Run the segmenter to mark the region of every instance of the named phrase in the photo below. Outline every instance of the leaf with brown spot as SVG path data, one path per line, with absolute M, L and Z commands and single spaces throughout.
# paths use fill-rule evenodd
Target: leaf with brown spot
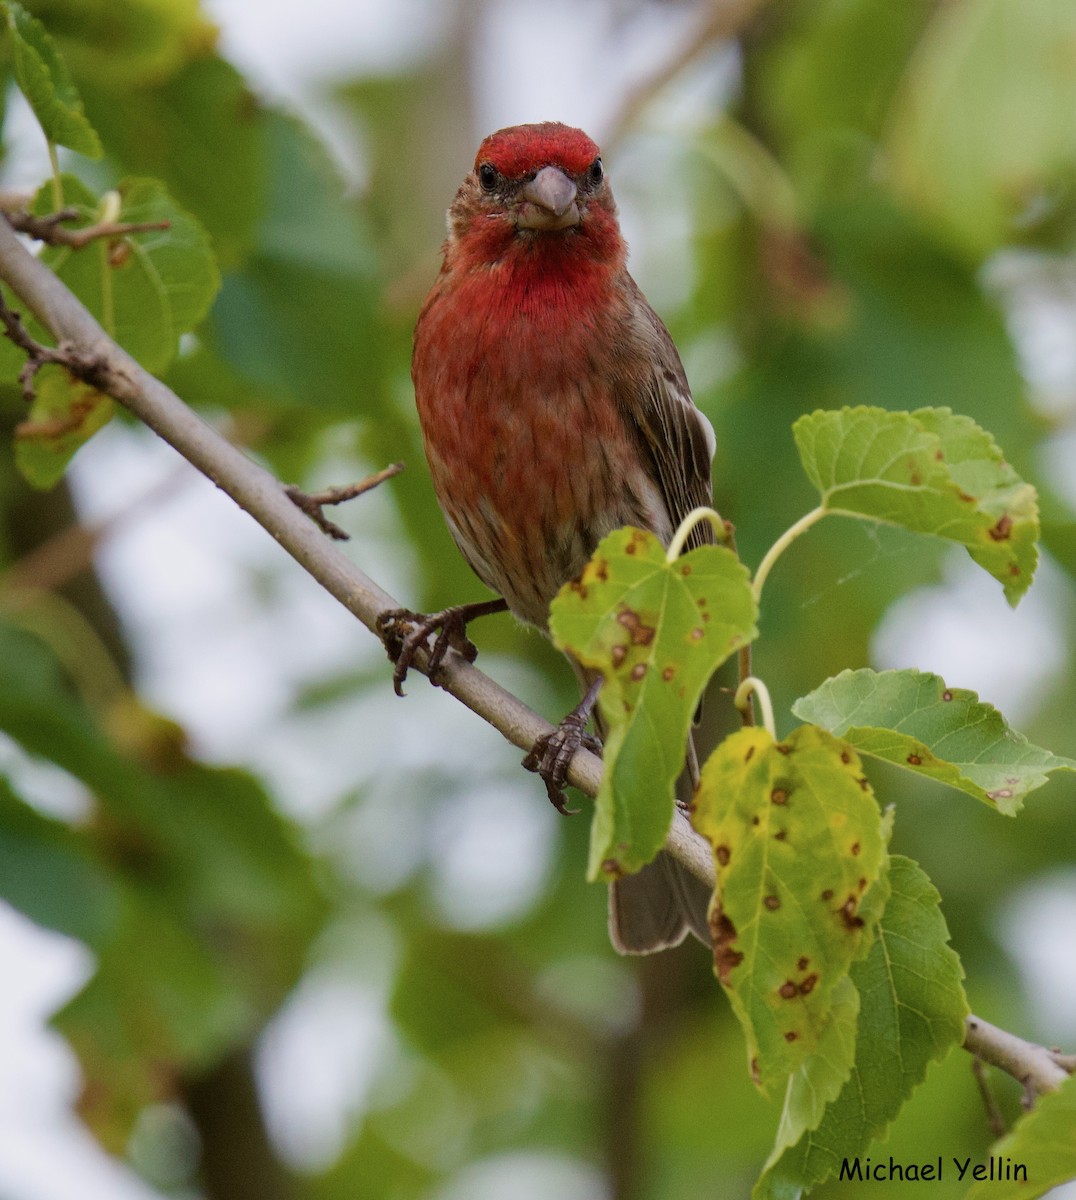
M 1076 762 L 1039 748 L 1009 726 L 1001 714 L 971 691 L 949 688 L 938 675 L 911 670 L 876 671 L 865 669 L 844 671 L 792 705 L 796 716 L 822 726 L 853 745 L 858 751 L 952 786 L 1011 816 L 1018 812 L 1026 795 L 1046 783 L 1051 772 L 1076 770 Z
M 948 931 L 939 907 L 939 895 L 916 863 L 895 854 L 887 872 L 889 889 L 877 936 L 865 958 L 853 964 L 833 998 L 835 1014 L 843 1004 L 855 1004 L 859 1021 L 844 1019 L 832 1027 L 820 1049 L 793 1078 L 787 1093 L 775 1148 L 752 1194 L 755 1200 L 781 1200 L 799 1194 L 836 1173 L 843 1159 L 863 1154 L 872 1140 L 879 1140 L 924 1077 L 928 1067 L 962 1042 L 967 1005 L 959 959 L 948 943 Z M 852 1068 L 841 1081 L 832 1064 L 849 1061 Z M 850 1032 L 854 1045 L 846 1044 Z
M 33 487 L 51 489 L 63 475 L 70 460 L 81 446 L 112 418 L 114 404 L 110 397 L 74 379 L 62 367 L 50 365 L 38 372 L 35 383 L 35 397 L 28 419 L 16 427 L 14 441 L 15 461 L 20 472 Z
M 778 1145 L 795 1143 L 806 1129 L 812 1128 L 823 1116 L 826 1105 L 837 1097 L 852 1070 L 859 1008 L 859 994 L 848 975 L 841 978 L 833 992 L 830 1018 L 816 1049 L 791 1076 L 777 1136 Z
M 1029 587 L 1036 567 L 1039 524 L 1036 491 L 1007 464 L 992 437 L 970 419 L 945 408 L 925 408 L 910 413 L 863 407 L 815 412 L 799 419 L 792 429 L 805 471 L 821 494 L 821 506 L 826 512 L 875 520 L 963 544 L 975 562 L 1001 583 L 1009 603 L 1015 605 Z
M 674 810 L 674 785 L 682 769 L 688 733 L 702 692 L 717 666 L 756 636 L 756 608 L 746 570 L 728 549 L 706 544 L 669 564 L 660 541 L 647 531 L 625 528 L 605 537 L 576 587 L 565 586 L 551 606 L 550 627 L 555 643 L 587 667 L 601 672 L 605 681 L 597 703 L 605 726 L 604 771 L 591 831 L 590 878 L 608 875 L 603 863 L 614 858 L 621 873 L 635 872 L 654 857 L 667 836 Z M 710 621 L 698 626 L 699 599 L 705 599 Z
M 692 813 L 693 826 L 711 842 L 719 868 L 715 905 L 735 932 L 739 961 L 718 975 L 745 1032 L 749 1059 L 757 1059 L 760 1084 L 765 1090 L 779 1085 L 819 1048 L 831 1017 L 834 993 L 853 961 L 867 951 L 884 898 L 885 837 L 882 817 L 872 793 L 861 788 L 862 768 L 854 752 L 823 729 L 803 725 L 778 745 L 762 727 L 748 727 L 727 738 L 706 763 Z M 861 877 L 870 881 L 864 894 L 857 886 Z

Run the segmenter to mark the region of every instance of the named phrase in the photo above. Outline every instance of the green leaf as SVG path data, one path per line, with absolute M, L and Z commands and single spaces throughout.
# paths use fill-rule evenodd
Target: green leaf
M 852 965 L 851 978 L 861 996 L 854 1069 L 837 1098 L 826 1106 L 822 1120 L 789 1149 L 779 1142 L 753 1193 L 755 1200 L 788 1200 L 839 1172 L 843 1161 L 860 1155 L 872 1140 L 881 1137 L 913 1091 L 924 1080 L 928 1066 L 963 1041 L 967 1008 L 959 959 L 948 945 L 948 931 L 940 910 L 938 893 L 917 864 L 902 856 L 892 856 L 888 869 L 890 892 L 881 919 L 878 937 L 865 959 Z
M 39 371 L 35 379 L 35 397 L 28 418 L 15 427 L 15 461 L 21 474 L 34 488 L 49 489 L 59 481 L 72 457 L 85 442 L 111 419 L 114 409 L 111 398 L 71 376 L 61 367 L 50 365 Z
M 849 975 L 840 976 L 832 995 L 830 1017 L 822 1032 L 817 1048 L 790 1076 L 776 1141 L 775 1155 L 796 1144 L 805 1132 L 816 1127 L 822 1119 L 826 1106 L 838 1096 L 853 1067 L 860 1001 L 859 994 Z
M 683 768 L 687 738 L 702 691 L 716 667 L 755 636 L 756 610 L 745 569 L 727 548 L 703 545 L 670 563 L 659 540 L 649 532 L 628 528 L 613 532 L 601 542 L 579 580 L 564 586 L 551 605 L 550 626 L 554 642 L 586 667 L 601 671 L 605 681 L 598 702 L 607 733 L 604 749 L 605 768 L 591 831 L 590 878 L 634 872 L 651 860 L 665 841 L 673 815 L 674 785 Z
M 121 203 L 117 221 L 124 223 L 168 222 L 168 228 L 103 241 L 76 250 L 69 247 L 46 247 L 41 257 L 111 333 L 146 369 L 158 373 L 164 370 L 176 355 L 180 335 L 195 329 L 207 314 L 221 283 L 209 238 L 197 220 L 180 208 L 157 180 L 129 178 L 117 185 Z M 66 202 L 79 210 L 83 217 L 71 227 L 77 229 L 99 219 L 99 200 L 76 179 L 66 175 L 62 179 Z M 44 213 L 52 209 L 49 188 L 42 188 L 35 200 L 35 212 Z
M 43 24 L 31 15 L 15 0 L 6 0 L 2 7 L 5 21 L 11 38 L 15 78 L 49 141 L 67 147 L 91 158 L 100 158 L 103 151 L 97 134 L 86 118 L 81 100 L 65 64 L 58 54 Z
M 194 329 L 207 314 L 221 282 L 207 235 L 196 221 L 172 202 L 160 182 L 128 178 L 119 184 L 120 207 L 116 219 L 123 223 L 168 223 L 168 228 L 101 240 L 78 249 L 66 246 L 44 248 L 41 257 L 127 351 L 148 369 L 160 373 L 175 357 L 181 335 Z M 35 379 L 36 398 L 27 421 L 16 430 L 16 464 L 33 487 L 51 488 L 62 476 L 71 457 L 113 414 L 112 400 L 55 366 L 48 366 Z M 80 219 L 69 228 L 80 229 L 100 219 L 100 202 L 76 177 L 64 175 L 62 181 L 66 202 L 80 212 Z M 23 353 L 6 340 L 0 347 L 0 371 L 15 374 L 22 366 Z M 41 216 L 52 211 L 51 187 L 45 185 L 36 196 L 32 209 Z M 35 320 L 27 319 L 27 330 L 38 340 L 46 344 L 51 339 Z
M 315 410 L 313 416 L 354 419 L 357 413 L 387 415 L 384 400 L 387 329 L 380 307 L 382 282 L 376 271 L 375 237 L 359 211 L 346 202 L 341 183 L 318 143 L 296 122 L 274 113 L 263 115 L 265 197 L 251 252 L 241 271 L 228 272 L 207 333 L 213 348 L 232 368 L 275 397 L 283 391 L 292 400 Z M 297 327 L 304 332 L 300 339 L 292 335 Z M 356 393 L 363 398 L 356 409 Z
M 745 728 L 727 738 L 706 763 L 694 802 L 693 824 L 714 848 L 718 884 L 711 911 L 716 972 L 746 1033 L 752 1078 L 765 1090 L 795 1071 L 819 1047 L 831 1016 L 834 993 L 852 962 L 869 947 L 884 897 L 885 840 L 881 815 L 856 753 L 822 729 L 804 725 L 778 744 L 764 728 Z
M 170 32 L 188 60 L 178 72 L 154 68 L 133 93 L 116 73 L 124 74 L 123 46 L 117 55 L 114 36 L 102 37 L 100 21 L 90 31 L 97 41 L 82 67 L 80 81 L 88 110 L 113 160 L 128 174 L 159 179 L 178 203 L 208 229 L 223 269 L 230 270 L 241 264 L 250 245 L 251 233 L 266 207 L 266 144 L 270 121 L 286 119 L 261 108 L 239 72 L 232 65 L 198 47 L 200 35 L 196 27 Z M 130 42 L 145 46 L 147 38 L 131 33 Z M 299 197 L 305 192 L 305 181 L 293 179 Z M 72 51 L 72 66 L 80 62 Z
M 99 947 L 109 939 L 117 925 L 120 891 L 101 862 L 96 861 L 78 835 L 61 822 L 45 816 L 20 799 L 4 779 L 0 777 L 0 897 L 40 925 Z
M 962 544 L 976 562 L 1002 583 L 1007 599 L 1014 606 L 1030 586 L 1037 561 L 1038 517 L 1036 492 L 1007 465 L 992 438 L 969 418 L 955 415 L 947 409 L 922 409 L 912 413 L 889 412 L 878 408 L 859 407 L 805 414 L 792 427 L 804 470 L 821 495 L 821 508 L 827 513 L 868 518 Z
M 1008 241 L 1025 238 L 1028 224 L 1050 216 L 1050 195 L 1066 189 L 1076 167 L 1076 55 L 1072 54 L 1073 12 L 1071 0 L 980 0 L 940 7 L 912 61 L 893 115 L 889 144 L 895 186 L 921 212 L 934 219 L 954 243 L 978 260 Z
M 199 1074 L 256 1028 L 258 1012 L 237 983 L 225 957 L 207 954 L 203 939 L 152 888 L 136 885 L 125 889 L 122 922 L 118 935 L 97 954 L 96 970 L 86 986 L 53 1017 L 52 1024 L 68 1040 L 78 1057 L 84 1080 L 79 1105 L 81 1115 L 107 1150 L 121 1153 L 139 1112 L 148 1105 L 174 1099 L 175 1073 Z
M 1046 783 L 1051 771 L 1076 769 L 1076 762 L 1032 745 L 1023 735 L 1010 728 L 1001 713 L 968 690 L 949 688 L 939 676 L 914 670 L 877 671 L 864 669 L 844 671 L 792 705 L 794 714 L 802 720 L 819 724 L 863 753 L 948 784 L 1011 816 L 1018 812 L 1026 795 Z
M 1027 1181 L 1009 1180 L 985 1180 L 975 1183 L 966 1194 L 965 1200 L 1033 1200 L 1052 1188 L 1076 1179 L 1076 1076 L 1070 1076 L 1057 1091 L 1040 1096 L 1033 1109 L 1019 1120 L 1009 1134 L 991 1147 L 990 1156 L 1000 1160 L 999 1167 L 1009 1160 L 1011 1165 L 1026 1164 Z
M 173 78 L 190 61 L 205 61 L 219 40 L 219 31 L 197 0 L 63 0 L 46 4 L 39 0 L 31 0 L 29 7 L 48 12 L 49 24 L 65 59 L 85 98 L 87 110 L 92 113 L 86 81 L 111 87 L 118 104 L 122 95 L 136 94 L 141 98 L 149 89 Z M 113 147 L 106 128 L 95 117 L 94 124 L 112 156 Z M 207 161 L 215 161 L 207 148 Z
M 140 1106 L 167 1096 L 176 1076 L 203 1068 L 255 1031 L 298 979 L 324 914 L 324 899 L 298 832 L 274 808 L 263 787 L 243 771 L 205 767 L 188 759 L 180 730 L 121 695 L 99 715 L 107 731 L 92 718 L 40 639 L 0 622 L 0 728 L 32 755 L 45 757 L 86 784 L 94 803 L 93 820 L 67 830 L 4 807 L 0 793 L 0 868 L 5 864 L 5 834 L 12 836 L 7 854 L 31 848 L 42 873 L 0 880 L 0 891 L 33 917 L 91 937 L 99 958 L 94 976 L 57 1019 L 80 1057 L 86 1083 L 85 1114 L 112 1149 L 122 1146 Z M 109 886 L 96 898 L 95 864 L 107 865 Z M 67 900 L 88 904 L 80 931 Z M 81 648 L 69 632 L 65 651 L 78 659 Z
M 139 779 L 101 735 L 83 705 L 78 703 L 65 683 L 56 660 L 36 637 L 4 621 L 0 623 L 0 729 L 30 752 L 52 762 L 84 782 L 91 791 L 111 799 L 137 795 Z

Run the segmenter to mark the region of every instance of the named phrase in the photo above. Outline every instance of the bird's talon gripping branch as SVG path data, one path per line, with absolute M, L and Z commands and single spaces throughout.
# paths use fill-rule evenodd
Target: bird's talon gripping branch
M 491 601 L 453 606 L 436 613 L 424 615 L 405 609 L 394 609 L 381 614 L 377 622 L 377 629 L 390 659 L 394 664 L 393 680 L 394 690 L 399 697 L 404 695 L 403 684 L 419 649 L 425 650 L 428 655 L 425 673 L 433 681 L 449 648 L 453 649 L 468 662 L 475 662 L 477 649 L 466 633 L 467 624 L 475 618 L 506 610 L 507 606 L 503 598 Z M 431 634 L 435 635 L 432 647 L 427 643 Z
M 591 685 L 580 704 L 563 718 L 559 725 L 549 733 L 538 738 L 531 750 L 522 761 L 522 767 L 539 774 L 545 783 L 549 800 L 562 815 L 575 815 L 579 810 L 568 807 L 565 789 L 569 767 L 577 750 L 582 747 L 600 756 L 603 749 L 600 738 L 584 732 L 603 680 L 599 678 Z
M 577 720 L 570 713 L 556 730 L 539 738 L 532 749 L 522 761 L 524 768 L 539 774 L 545 783 L 549 800 L 562 815 L 575 815 L 581 810 L 568 807 L 565 789 L 568 769 L 576 750 L 582 747 L 600 756 L 603 748 L 600 739 L 592 735 L 583 733 Z

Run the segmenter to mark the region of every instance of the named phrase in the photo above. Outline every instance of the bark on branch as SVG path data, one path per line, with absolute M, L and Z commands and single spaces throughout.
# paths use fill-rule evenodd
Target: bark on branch
M 47 355 L 121 403 L 227 494 L 262 527 L 337 600 L 375 634 L 380 614 L 401 606 L 334 546 L 293 502 L 280 482 L 238 450 L 107 336 L 96 320 L 58 278 L 26 250 L 7 221 L 0 220 L 0 278 L 53 336 L 58 346 Z M 551 725 L 453 650 L 446 654 L 437 683 L 520 748 L 529 751 L 538 737 L 553 730 Z M 1010 1074 L 1035 1091 L 1054 1090 L 1071 1067 L 1068 1059 L 1000 1030 L 979 1018 L 969 1017 L 965 1049 Z M 712 888 L 715 881 L 712 853 L 678 811 L 665 849 Z M 569 782 L 591 797 L 597 795 L 602 769 L 601 759 L 581 748 L 574 756 L 568 774 Z M 418 654 L 414 666 L 424 669 L 425 654 Z
M 1027 1041 L 971 1014 L 965 1021 L 966 1034 L 963 1047 L 978 1058 L 1005 1071 L 1024 1085 L 1028 1108 L 1036 1095 L 1056 1090 L 1074 1070 L 1071 1056 L 1062 1055 L 1058 1051 Z

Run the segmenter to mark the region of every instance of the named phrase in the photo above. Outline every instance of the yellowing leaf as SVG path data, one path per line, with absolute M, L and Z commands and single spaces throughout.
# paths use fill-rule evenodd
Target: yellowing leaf
M 651 860 L 665 840 L 673 816 L 674 784 L 683 767 L 688 733 L 701 694 L 714 669 L 755 636 L 756 609 L 745 568 L 727 548 L 703 546 L 669 563 L 659 539 L 647 532 L 626 527 L 603 539 L 580 579 L 564 587 L 551 606 L 550 627 L 555 643 L 589 668 L 600 670 L 605 680 L 598 702 L 607 733 L 604 750 L 605 769 L 591 831 L 590 878 L 634 872 Z
M 851 965 L 871 944 L 874 923 L 884 900 L 885 841 L 881 815 L 856 753 L 824 730 L 804 725 L 778 744 L 764 728 L 746 728 L 727 738 L 706 763 L 694 805 L 693 824 L 713 846 L 718 883 L 711 911 L 716 972 L 746 1033 L 752 1077 L 765 1089 L 786 1078 L 818 1048 L 831 1016 L 835 991 Z
M 821 1122 L 827 1107 L 840 1093 L 853 1068 L 860 1003 L 859 993 L 848 974 L 839 979 L 833 992 L 830 1017 L 823 1029 L 819 1044 L 790 1077 L 775 1144 L 782 1149 L 795 1144 L 805 1132 L 814 1128 Z
M 843 1159 L 854 1159 L 865 1152 L 872 1139 L 881 1138 L 904 1104 L 925 1077 L 929 1063 L 940 1060 L 963 1041 L 967 1006 L 959 958 L 948 944 L 948 931 L 939 906 L 939 895 L 920 867 L 911 860 L 894 854 L 887 873 L 889 889 L 877 937 L 866 958 L 853 964 L 849 975 L 861 998 L 853 1071 L 837 1097 L 827 1104 L 818 1120 L 816 1107 L 791 1113 L 787 1109 L 804 1104 L 801 1096 L 791 1087 L 780 1129 L 807 1128 L 793 1145 L 781 1136 L 753 1193 L 754 1200 L 787 1200 L 839 1172 Z
M 63 368 L 49 365 L 38 372 L 35 382 L 35 399 L 28 419 L 16 426 L 14 446 L 16 466 L 32 486 L 42 489 L 52 488 L 62 476 L 70 459 L 87 440 L 110 420 L 114 406 L 110 397 L 73 378 Z

